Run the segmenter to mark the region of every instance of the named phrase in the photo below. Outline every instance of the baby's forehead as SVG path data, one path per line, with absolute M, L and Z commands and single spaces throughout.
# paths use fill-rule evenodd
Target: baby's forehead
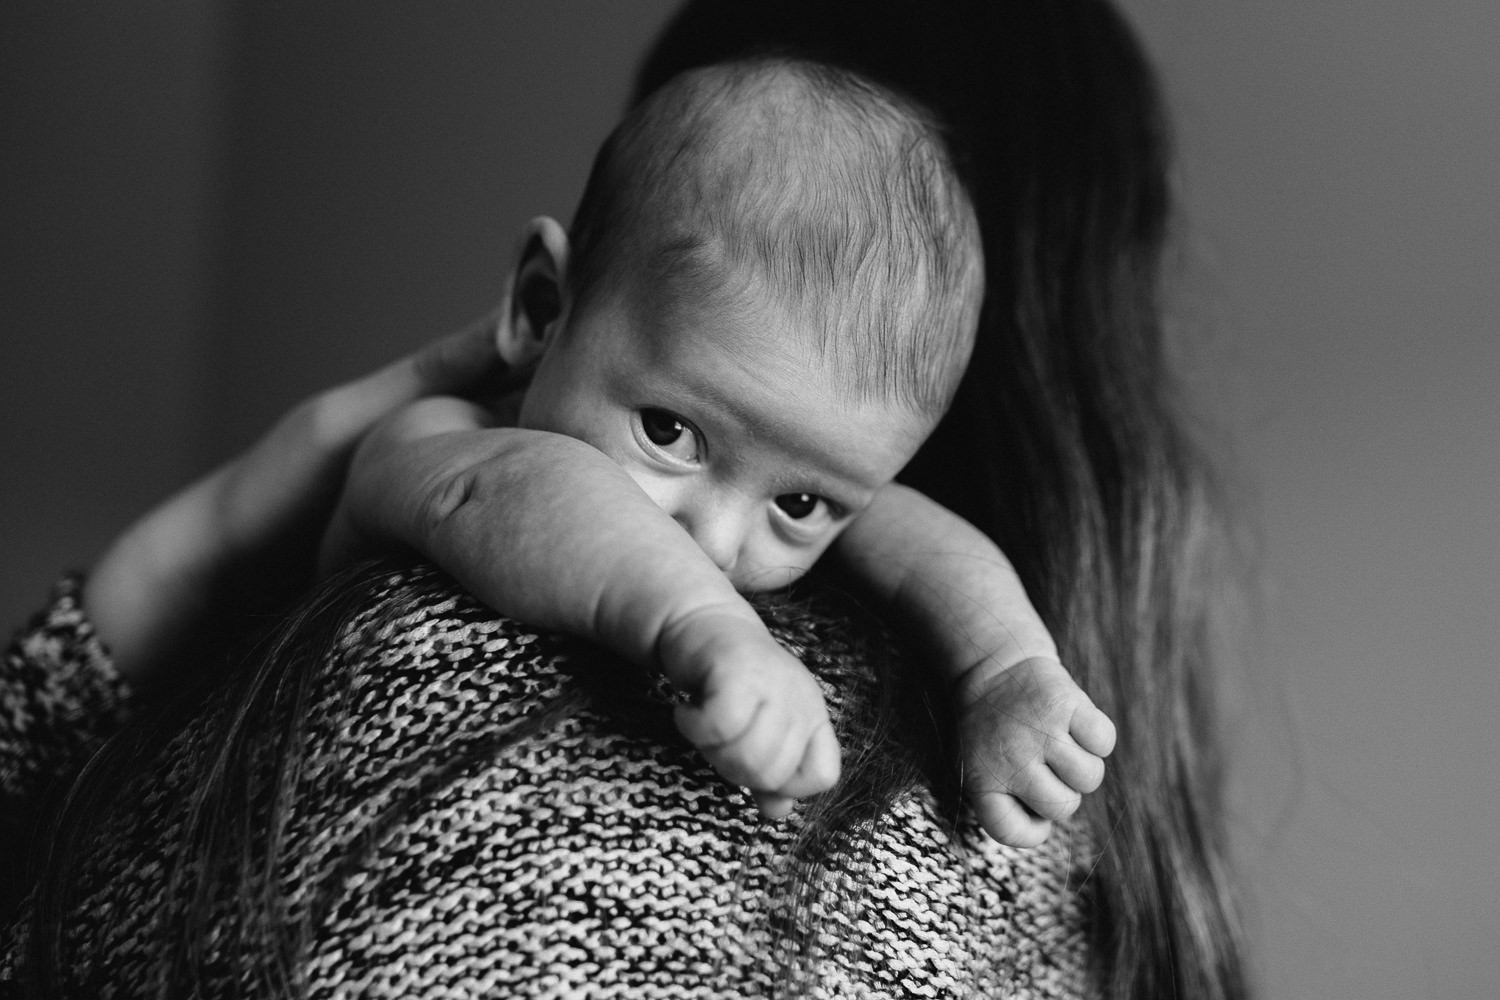
M 799 314 L 797 332 L 808 336 L 854 394 L 867 399 L 891 392 L 927 413 L 946 409 L 967 361 L 982 299 L 982 252 L 974 213 L 935 122 L 903 98 L 845 71 L 774 58 L 723 65 L 685 74 L 634 110 L 603 148 L 575 220 L 570 283 L 583 297 L 628 278 L 652 285 L 661 304 L 725 304 L 744 311 L 774 305 Z
M 810 380 L 828 390 L 816 396 L 830 418 L 857 408 L 879 407 L 910 412 L 913 407 L 872 371 L 870 354 L 878 352 L 877 345 L 865 343 L 853 324 L 840 322 L 851 311 L 835 289 L 793 301 L 773 290 L 755 273 L 727 271 L 708 281 L 703 273 L 679 269 L 647 279 L 642 275 L 627 280 L 617 301 L 637 339 L 635 347 L 663 365 L 702 378 L 713 377 L 716 393 L 730 399 L 742 391 L 763 392 L 766 386 L 805 384 Z M 739 362 L 732 367 L 716 366 L 713 372 L 694 372 L 697 359 L 727 356 Z

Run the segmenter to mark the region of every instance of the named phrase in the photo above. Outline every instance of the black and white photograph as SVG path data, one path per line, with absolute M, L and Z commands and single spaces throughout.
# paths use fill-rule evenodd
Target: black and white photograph
M 107 4 L 13 0 L 0 8 L 0 686 L 0 998 L 854 998 L 1494 1000 L 1500 985 L 1500 9 L 1492 0 L 1231 3 L 1226 0 L 128 0 Z

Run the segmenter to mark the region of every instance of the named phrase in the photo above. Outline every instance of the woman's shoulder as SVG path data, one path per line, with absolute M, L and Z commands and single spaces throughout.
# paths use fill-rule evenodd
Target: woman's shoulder
M 684 699 L 660 673 L 638 666 L 595 644 L 499 616 L 436 567 L 416 565 L 390 567 L 362 579 L 354 608 L 334 634 L 317 691 L 313 719 L 340 719 L 345 739 L 370 740 L 390 752 L 381 735 L 400 736 L 401 752 L 381 754 L 380 760 L 398 759 L 420 746 L 451 747 L 454 740 L 493 738 L 514 728 L 536 729 L 538 719 L 581 711 L 622 735 L 681 744 L 671 720 L 672 707 Z M 850 707 L 876 697 L 877 669 L 889 669 L 892 647 L 873 618 L 853 624 L 854 602 L 817 590 L 795 597 L 763 598 L 756 605 L 774 636 L 814 672 L 836 719 Z
M 319 697 L 333 710 L 319 713 L 400 731 L 403 737 L 419 739 L 433 729 L 432 738 L 441 739 L 456 729 L 503 728 L 512 720 L 525 718 L 559 694 L 566 679 L 566 658 L 580 654 L 582 644 L 559 635 L 538 630 L 496 614 L 459 587 L 451 578 L 432 567 L 401 567 L 382 572 L 365 581 L 367 600 L 339 628 L 325 667 Z
M 1023 996 L 1071 996 L 1083 991 L 1083 944 L 1077 858 L 1064 841 L 1037 852 L 1013 852 L 987 841 L 973 824 L 946 818 L 926 784 L 910 782 L 841 823 L 848 801 L 811 806 L 787 823 L 766 823 L 744 791 L 726 785 L 672 729 L 672 695 L 656 679 L 587 644 L 498 618 L 434 570 L 390 571 L 339 635 L 313 717 L 340 721 L 312 738 L 302 780 L 324 816 L 298 826 L 307 838 L 297 850 L 309 870 L 342 871 L 341 884 L 325 886 L 329 922 L 312 962 L 311 981 L 384 982 L 415 990 L 448 973 L 456 948 L 471 975 L 513 993 L 565 996 L 571 982 L 613 986 L 634 997 L 777 993 L 793 985 L 814 995 L 959 995 L 997 985 Z M 772 630 L 819 675 L 836 719 L 866 712 L 876 674 L 839 602 L 815 597 L 765 607 Z M 330 809 L 329 787 L 341 788 L 343 805 Z M 343 860 L 365 849 L 353 872 Z

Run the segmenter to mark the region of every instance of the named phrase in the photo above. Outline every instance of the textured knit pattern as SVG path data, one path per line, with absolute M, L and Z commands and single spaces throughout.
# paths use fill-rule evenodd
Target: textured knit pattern
M 787 860 L 799 824 L 762 822 L 747 796 L 723 783 L 687 745 L 671 739 L 667 698 L 548 715 L 583 670 L 628 670 L 590 647 L 498 619 L 435 573 L 391 574 L 376 601 L 346 626 L 314 689 L 305 761 L 292 800 L 280 875 L 292 919 L 304 919 L 309 934 L 295 971 L 311 997 L 699 998 L 732 996 L 897 997 L 1068 997 L 1088 995 L 1079 871 L 1065 834 L 1034 853 L 991 844 L 972 824 L 951 835 L 925 792 L 904 794 L 888 813 L 834 854 L 805 907 L 795 907 Z M 154 929 L 183 798 L 180 751 L 214 734 L 191 726 L 106 828 L 84 874 L 69 939 L 78 964 L 66 971 L 83 996 L 135 996 L 151 991 Z M 777 625 L 778 637 L 820 677 L 834 711 L 868 676 L 815 617 Z M 16 676 L 51 703 L 78 667 L 65 652 L 44 663 L 21 663 Z M 205 995 L 227 995 L 240 975 L 232 958 L 209 962 Z M 0 742 L 27 743 L 37 729 L 0 732 Z M 5 754 L 53 758 L 11 745 Z M 84 641 L 75 655 L 98 656 Z
M 47 608 L 14 637 L 6 651 L 4 669 L 0 676 L 0 801 L 11 802 L 40 793 L 41 788 L 75 761 L 83 759 L 118 728 L 124 717 L 129 693 L 80 606 L 81 578 L 71 574 L 57 585 Z

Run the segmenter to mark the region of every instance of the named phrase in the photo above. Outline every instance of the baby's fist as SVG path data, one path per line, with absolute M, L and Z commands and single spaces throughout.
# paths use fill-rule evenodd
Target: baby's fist
M 1082 796 L 1099 788 L 1104 776 L 1104 758 L 1114 749 L 1115 727 L 1056 660 L 1034 657 L 1005 669 L 994 662 L 981 663 L 961 678 L 958 687 L 960 754 L 964 788 L 984 830 L 997 841 L 1017 848 L 1037 847 L 1050 835 L 1053 822 L 1066 819 L 1078 809 Z
M 691 694 L 692 701 L 677 708 L 676 721 L 681 732 L 728 782 L 750 788 L 762 813 L 775 819 L 787 814 L 794 800 L 829 790 L 837 781 L 840 768 L 839 749 L 820 688 L 806 667 L 773 640 L 757 617 L 704 615 L 664 636 L 661 653 L 669 678 Z

